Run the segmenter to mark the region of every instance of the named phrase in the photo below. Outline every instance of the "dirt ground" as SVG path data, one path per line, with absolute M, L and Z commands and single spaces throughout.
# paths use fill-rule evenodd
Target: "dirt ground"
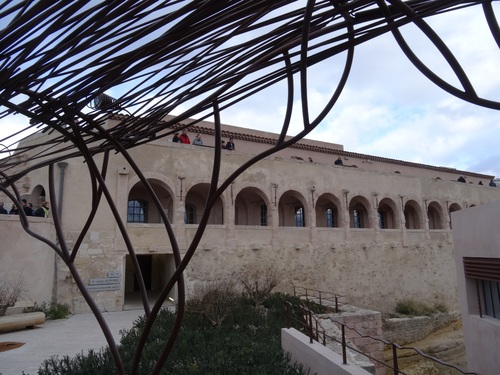
M 463 370 L 467 370 L 465 352 L 463 331 L 461 321 L 457 321 L 432 333 L 422 340 L 405 345 L 405 348 L 409 347 L 416 348 L 428 355 L 447 363 L 455 365 Z M 410 375 L 452 375 L 460 374 L 460 372 L 450 367 L 444 366 L 420 356 L 413 350 L 398 350 L 398 361 L 399 369 Z M 383 353 L 387 364 L 392 363 L 392 352 L 390 348 Z

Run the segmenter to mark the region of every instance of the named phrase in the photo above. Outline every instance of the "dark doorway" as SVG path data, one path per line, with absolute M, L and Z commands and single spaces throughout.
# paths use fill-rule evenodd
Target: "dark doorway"
M 137 256 L 140 269 L 144 280 L 147 296 L 150 304 L 153 304 L 175 269 L 175 264 L 173 254 L 141 254 Z M 132 259 L 130 255 L 125 255 L 125 285 L 124 304 L 123 309 L 125 310 L 138 308 L 142 306 L 142 299 L 132 263 Z M 166 304 L 175 304 L 176 298 L 176 290 L 175 286 L 169 294 Z
M 137 258 L 139 265 L 144 281 L 146 290 L 149 291 L 151 290 L 152 270 L 152 255 L 138 255 Z M 134 291 L 139 291 L 139 284 L 136 276 L 134 273 Z

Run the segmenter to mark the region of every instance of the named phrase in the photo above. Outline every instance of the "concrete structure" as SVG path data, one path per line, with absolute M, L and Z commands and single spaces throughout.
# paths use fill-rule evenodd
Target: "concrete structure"
M 380 311 L 392 311 L 398 299 L 409 298 L 431 304 L 438 301 L 453 309 L 458 308 L 454 255 L 449 213 L 455 211 L 500 199 L 500 189 L 486 186 L 491 176 L 346 152 L 341 145 L 305 140 L 292 147 L 264 159 L 244 172 L 222 195 L 212 210 L 210 223 L 186 272 L 186 283 L 189 294 L 202 284 L 225 277 L 237 277 L 242 268 L 251 264 L 278 268 L 282 277 L 281 290 L 290 291 L 291 284 L 348 295 L 348 303 Z M 158 133 L 156 139 L 129 151 L 157 194 L 172 226 L 182 252 L 186 250 L 194 235 L 204 205 L 212 170 L 214 137 L 213 123 L 203 122 L 190 130 L 191 139 L 197 132 L 202 134 L 204 146 L 178 144 Z M 136 174 L 120 154 L 111 154 L 106 183 L 138 255 L 148 291 L 154 296 L 175 269 L 171 247 L 159 214 Z M 102 199 L 98 212 L 75 260 L 76 267 L 101 308 L 107 311 L 118 311 L 134 303 L 137 290 L 130 261 L 122 235 L 106 202 Z M 52 298 L 70 305 L 75 313 L 89 310 L 66 266 L 47 245 L 25 235 L 16 217 L 2 216 L 0 220 L 0 237 L 10 240 L 0 253 L 0 266 L 13 275 L 22 270 L 26 281 L 40 289 L 30 289 L 30 297 L 40 303 Z M 56 164 L 55 169 L 57 192 L 65 240 L 70 247 L 74 244 L 90 211 L 92 199 L 87 165 L 78 157 Z M 222 137 L 235 139 L 236 151 L 222 150 L 221 182 L 237 168 L 273 143 L 278 135 L 224 125 Z M 17 185 L 23 197 L 36 206 L 48 196 L 48 168 L 30 171 Z M 30 230 L 43 234 L 55 244 L 56 240 L 50 219 L 30 218 Z M 41 141 L 55 136 L 46 133 L 34 135 L 20 146 Z M 43 254 L 43 260 L 32 267 L 28 265 L 32 254 Z M 460 175 L 466 175 L 468 183 L 455 182 Z M 343 166 L 333 165 L 338 156 L 342 156 Z M 118 118 L 107 122 L 108 127 L 117 126 Z M 99 166 L 103 155 L 95 155 L 94 159 Z M 11 233 L 19 233 L 19 239 L 9 239 Z M 27 158 L 23 168 L 31 165 Z
M 500 202 L 497 201 L 489 204 L 475 207 L 453 214 L 452 218 L 456 256 L 457 273 L 467 360 L 469 370 L 484 375 L 495 375 L 499 373 L 500 365 L 500 357 L 497 352 L 500 345 L 500 233 L 498 229 L 498 218 L 500 214 Z
M 291 355 L 292 362 L 297 362 L 302 364 L 306 370 L 310 370 L 310 373 L 320 375 L 327 375 L 331 374 L 342 375 L 370 375 L 371 373 L 353 364 L 343 364 L 342 356 L 332 351 L 316 341 L 310 343 L 308 337 L 293 328 L 287 329 L 283 328 L 281 332 L 282 347 L 284 351 Z
M 25 313 L 21 314 L 4 316 L 0 317 L 0 333 L 18 330 L 40 325 L 45 323 L 45 314 L 42 312 L 32 312 L 30 313 Z

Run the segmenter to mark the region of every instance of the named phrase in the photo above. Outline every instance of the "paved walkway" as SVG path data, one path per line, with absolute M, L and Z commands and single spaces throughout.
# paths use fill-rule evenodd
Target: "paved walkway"
M 93 314 L 79 314 L 71 316 L 67 319 L 51 321 L 47 321 L 42 325 L 29 329 L 5 333 L 0 333 L 0 342 L 20 342 L 25 344 L 18 348 L 0 352 L 0 375 L 21 375 L 23 371 L 30 375 L 36 375 L 40 364 L 53 355 L 57 355 L 61 358 L 65 355 L 73 356 L 83 351 L 85 353 L 90 349 L 99 349 L 107 345 L 105 338 Z M 118 332 L 122 329 L 128 329 L 132 327 L 134 321 L 143 314 L 143 310 L 132 310 L 119 312 L 103 313 L 116 341 L 119 342 L 120 336 Z

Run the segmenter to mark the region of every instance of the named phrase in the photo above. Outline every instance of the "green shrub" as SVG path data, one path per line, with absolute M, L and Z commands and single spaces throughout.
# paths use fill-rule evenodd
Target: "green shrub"
M 426 304 L 409 299 L 405 299 L 397 302 L 395 309 L 396 313 L 409 316 L 429 316 L 439 312 L 443 313 L 447 313 L 448 311 L 447 307 L 444 304 L 440 303 L 430 306 L 426 305 Z
M 160 374 L 179 375 L 209 375 L 230 374 L 253 375 L 295 375 L 306 374 L 300 365 L 294 364 L 281 348 L 281 328 L 285 326 L 284 317 L 284 294 L 270 295 L 264 304 L 268 306 L 255 309 L 252 298 L 240 297 L 232 307 L 231 311 L 219 325 L 215 325 L 198 312 L 187 311 L 183 323 L 179 336 L 168 359 Z M 38 374 L 44 375 L 53 374 L 116 374 L 109 351 L 100 351 L 78 356 L 74 358 L 52 359 L 44 363 Z M 142 355 L 138 373 L 142 375 L 150 374 L 168 338 L 175 320 L 175 314 L 167 310 L 161 310 L 155 322 Z M 119 349 L 125 364 L 126 372 L 130 373 L 130 366 L 136 346 L 145 323 L 145 317 L 136 320 L 132 329 L 123 331 Z M 93 367 L 94 371 L 88 372 Z
M 441 303 L 436 303 L 433 307 L 433 309 L 437 312 L 444 313 L 448 313 L 448 310 L 447 306 Z
M 40 311 L 45 313 L 46 319 L 51 320 L 65 319 L 71 314 L 69 305 L 65 304 L 56 303 L 52 302 L 48 304 L 44 302 L 40 305 L 35 303 L 34 307 L 25 310 L 28 312 L 36 311 Z
M 100 351 L 89 350 L 87 354 L 80 353 L 74 357 L 64 356 L 60 360 L 58 356 L 53 356 L 49 359 L 44 361 L 40 367 L 37 374 L 40 375 L 52 375 L 57 374 L 74 375 L 78 374 L 107 375 L 117 374 L 110 351 L 104 348 Z

